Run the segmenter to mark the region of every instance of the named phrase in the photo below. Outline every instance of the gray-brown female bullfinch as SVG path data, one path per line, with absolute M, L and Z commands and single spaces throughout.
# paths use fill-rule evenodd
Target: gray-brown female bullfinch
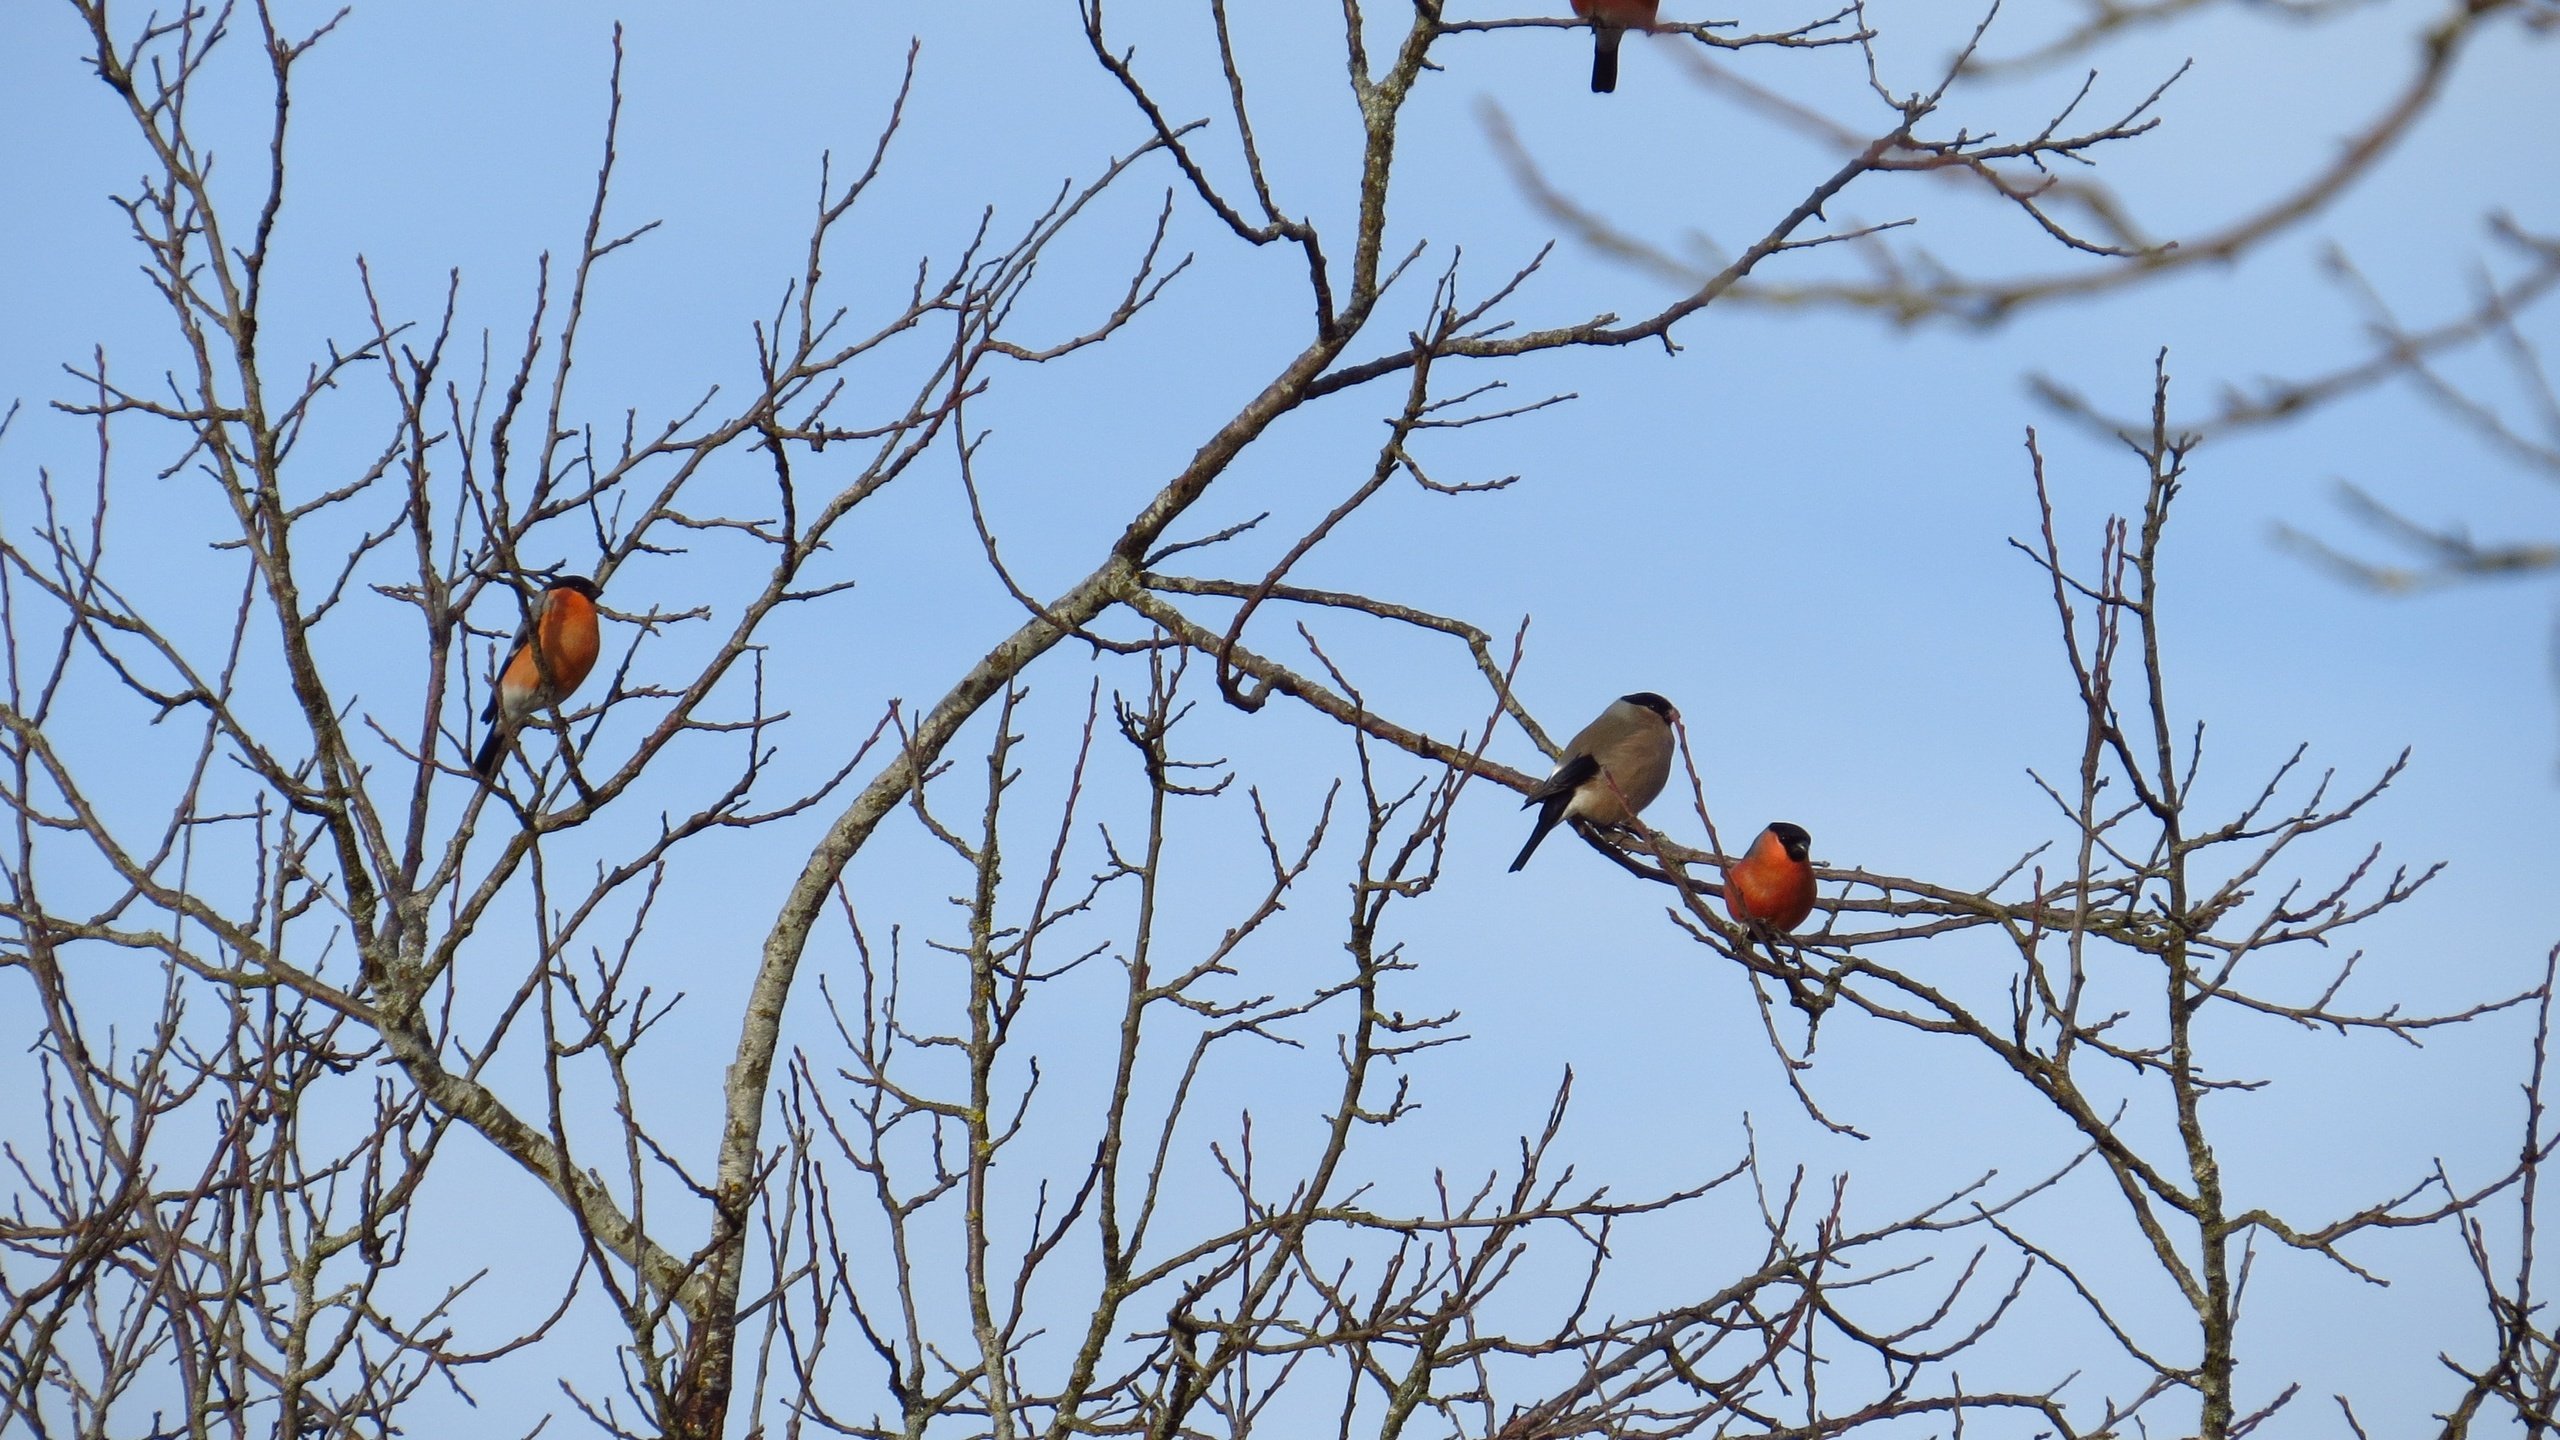
M 554 577 L 531 606 L 481 717 L 491 728 L 471 768 L 485 780 L 495 775 L 507 740 L 525 717 L 567 698 L 590 673 L 599 654 L 598 616 L 594 602 L 600 590 L 594 581 L 577 575 Z
M 1545 836 L 1564 819 L 1577 818 L 1599 825 L 1624 825 L 1661 793 L 1668 779 L 1673 759 L 1675 708 L 1663 697 L 1647 691 L 1621 696 L 1571 739 L 1556 770 L 1522 803 L 1542 807 L 1532 832 L 1509 870 L 1521 870 Z
M 1771 823 L 1759 834 L 1745 856 L 1726 872 L 1725 891 L 1729 913 L 1742 924 L 1764 923 L 1781 932 L 1791 931 L 1808 916 L 1815 900 L 1816 882 L 1809 860 L 1810 835 L 1804 828 L 1784 821 Z
M 1589 21 L 1594 29 L 1595 46 L 1591 88 L 1594 93 L 1614 92 L 1617 78 L 1619 49 L 1626 28 L 1650 30 L 1657 24 L 1659 0 L 1571 0 L 1576 16 Z

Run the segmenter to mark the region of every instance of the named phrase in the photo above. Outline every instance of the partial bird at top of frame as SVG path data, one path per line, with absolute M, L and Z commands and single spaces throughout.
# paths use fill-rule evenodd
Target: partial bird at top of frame
M 1571 0 L 1575 15 L 1590 22 L 1594 33 L 1594 55 L 1590 89 L 1596 93 L 1613 92 L 1617 83 L 1619 50 L 1624 34 L 1629 28 L 1651 31 L 1658 22 L 1659 0 Z

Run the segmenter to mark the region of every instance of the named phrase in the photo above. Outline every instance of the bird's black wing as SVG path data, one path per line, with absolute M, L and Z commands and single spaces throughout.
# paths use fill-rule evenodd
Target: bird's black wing
M 1523 808 L 1561 797 L 1569 797 L 1573 791 L 1599 774 L 1600 766 L 1596 758 L 1588 754 L 1576 754 L 1562 765 L 1544 782 L 1528 794 L 1523 803 Z

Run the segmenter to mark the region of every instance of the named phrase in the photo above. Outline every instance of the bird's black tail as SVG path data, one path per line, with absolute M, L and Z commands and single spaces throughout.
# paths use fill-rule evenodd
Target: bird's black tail
M 1538 817 L 1525 844 L 1509 867 L 1509 871 L 1515 873 L 1522 869 L 1543 840 L 1562 819 L 1570 799 L 1570 792 L 1549 799 L 1541 806 Z
M 1618 73 L 1619 49 L 1625 31 L 1616 26 L 1596 25 L 1595 30 L 1595 47 L 1590 90 L 1596 93 L 1609 93 L 1615 90 Z
M 505 724 L 492 721 L 486 740 L 473 759 L 472 770 L 484 781 L 493 780 L 500 763 L 508 733 Z

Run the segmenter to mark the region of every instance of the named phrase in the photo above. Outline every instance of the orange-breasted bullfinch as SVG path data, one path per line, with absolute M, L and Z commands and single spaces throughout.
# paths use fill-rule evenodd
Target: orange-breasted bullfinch
M 1591 84 L 1593 93 L 1613 92 L 1617 81 L 1619 49 L 1625 31 L 1630 28 L 1651 31 L 1658 19 L 1659 0 L 1571 0 L 1575 16 L 1589 21 L 1594 31 L 1594 57 Z
M 1759 834 L 1746 854 L 1725 873 L 1725 893 L 1729 912 L 1738 923 L 1764 923 L 1783 933 L 1802 923 L 1813 908 L 1817 883 L 1809 860 L 1810 836 L 1804 828 L 1784 821 L 1771 823 Z
M 599 592 L 595 582 L 579 575 L 552 578 L 542 593 L 533 600 L 481 718 L 490 724 L 487 737 L 474 759 L 472 769 L 485 780 L 494 777 L 509 738 L 526 717 L 565 700 L 591 672 L 599 653 L 598 613 L 594 602 Z
M 1673 724 L 1679 716 L 1671 703 L 1657 693 L 1639 692 L 1620 697 L 1570 740 L 1555 771 L 1523 801 L 1541 808 L 1531 834 L 1509 869 L 1520 870 L 1547 834 L 1565 819 L 1581 819 L 1600 826 L 1624 825 L 1661 793 L 1669 777 L 1675 746 Z

